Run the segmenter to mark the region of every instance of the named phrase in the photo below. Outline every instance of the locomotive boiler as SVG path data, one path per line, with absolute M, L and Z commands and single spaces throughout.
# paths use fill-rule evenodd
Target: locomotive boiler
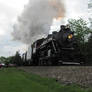
M 31 65 L 38 65 L 36 66 L 41 65 L 60 65 L 64 63 L 65 62 L 71 62 L 80 63 L 80 60 L 75 59 L 76 55 L 74 54 L 75 50 L 75 41 L 74 32 L 71 31 L 69 27 L 70 26 L 66 26 L 62 25 L 60 27 L 60 31 L 58 32 L 54 32 L 51 34 L 50 34 L 45 38 L 39 39 L 36 41 L 29 47 L 32 49 L 27 51 L 31 53 L 29 55 L 28 52 L 26 56 L 30 55 L 29 56 L 29 58 L 26 57 L 26 62 L 27 60 L 30 64 Z

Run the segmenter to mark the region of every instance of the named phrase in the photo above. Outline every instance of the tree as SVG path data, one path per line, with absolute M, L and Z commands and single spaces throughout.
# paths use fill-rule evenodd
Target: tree
M 90 23 L 90 27 L 92 30 L 92 18 L 89 18 Z
M 92 33 L 91 36 L 89 38 L 87 45 L 87 61 L 89 65 L 92 65 Z
M 23 65 L 23 63 L 20 55 L 18 51 L 17 51 L 14 57 L 13 62 L 15 64 L 19 66 Z
M 73 19 L 71 19 L 69 20 L 69 24 L 71 28 L 72 31 L 74 31 L 77 42 L 78 47 L 80 50 L 81 55 L 85 58 L 86 61 L 87 55 L 87 43 L 89 35 L 89 33 L 90 35 L 92 31 L 91 30 L 87 25 L 88 23 L 82 19 L 81 18 L 77 20 Z
M 69 24 L 70 26 L 72 31 L 74 31 L 78 42 L 80 43 L 78 44 L 84 44 L 88 38 L 88 34 L 92 33 L 91 32 L 90 28 L 87 26 L 87 22 L 80 18 L 80 19 L 77 20 L 73 19 L 69 20 Z
M 4 63 L 6 60 L 6 58 L 2 56 L 0 58 L 0 62 Z
M 11 56 L 7 57 L 7 59 L 5 63 L 7 66 L 10 62 L 10 64 L 13 64 L 14 58 L 14 56 Z

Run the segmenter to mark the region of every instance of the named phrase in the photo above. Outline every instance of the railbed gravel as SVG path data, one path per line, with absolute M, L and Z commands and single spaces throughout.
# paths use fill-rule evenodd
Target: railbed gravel
M 19 69 L 21 69 L 27 72 L 32 73 L 39 75 L 43 77 L 55 78 L 56 80 L 57 81 L 66 85 L 75 84 L 77 84 L 83 87 L 92 87 L 92 66 L 31 66 L 29 67 L 19 67 Z

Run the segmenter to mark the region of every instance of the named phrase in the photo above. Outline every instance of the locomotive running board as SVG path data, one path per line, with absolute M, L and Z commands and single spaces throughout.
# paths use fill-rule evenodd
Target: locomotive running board
M 80 65 L 80 63 L 70 62 L 62 62 L 62 64 L 67 64 L 76 65 Z
M 64 50 L 74 50 L 74 48 L 61 48 Z

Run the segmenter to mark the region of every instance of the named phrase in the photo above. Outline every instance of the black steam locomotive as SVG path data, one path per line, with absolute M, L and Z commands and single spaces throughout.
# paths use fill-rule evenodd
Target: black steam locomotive
M 28 57 L 28 53 L 27 53 L 23 55 L 24 59 L 23 58 L 24 62 L 28 62 L 28 64 L 33 65 L 38 65 L 36 66 L 41 65 L 59 65 L 63 64 L 67 62 L 68 64 L 69 62 L 76 63 L 81 63 L 80 58 L 80 57 L 75 52 L 76 51 L 75 48 L 76 40 L 75 42 L 74 32 L 71 31 L 69 27 L 70 26 L 67 26 L 61 25 L 60 30 L 59 32 L 54 32 L 51 34 L 46 37 L 48 38 L 43 38 L 36 41 L 31 45 L 31 49 L 29 50 L 30 54 L 29 53 L 29 58 L 26 57 Z

